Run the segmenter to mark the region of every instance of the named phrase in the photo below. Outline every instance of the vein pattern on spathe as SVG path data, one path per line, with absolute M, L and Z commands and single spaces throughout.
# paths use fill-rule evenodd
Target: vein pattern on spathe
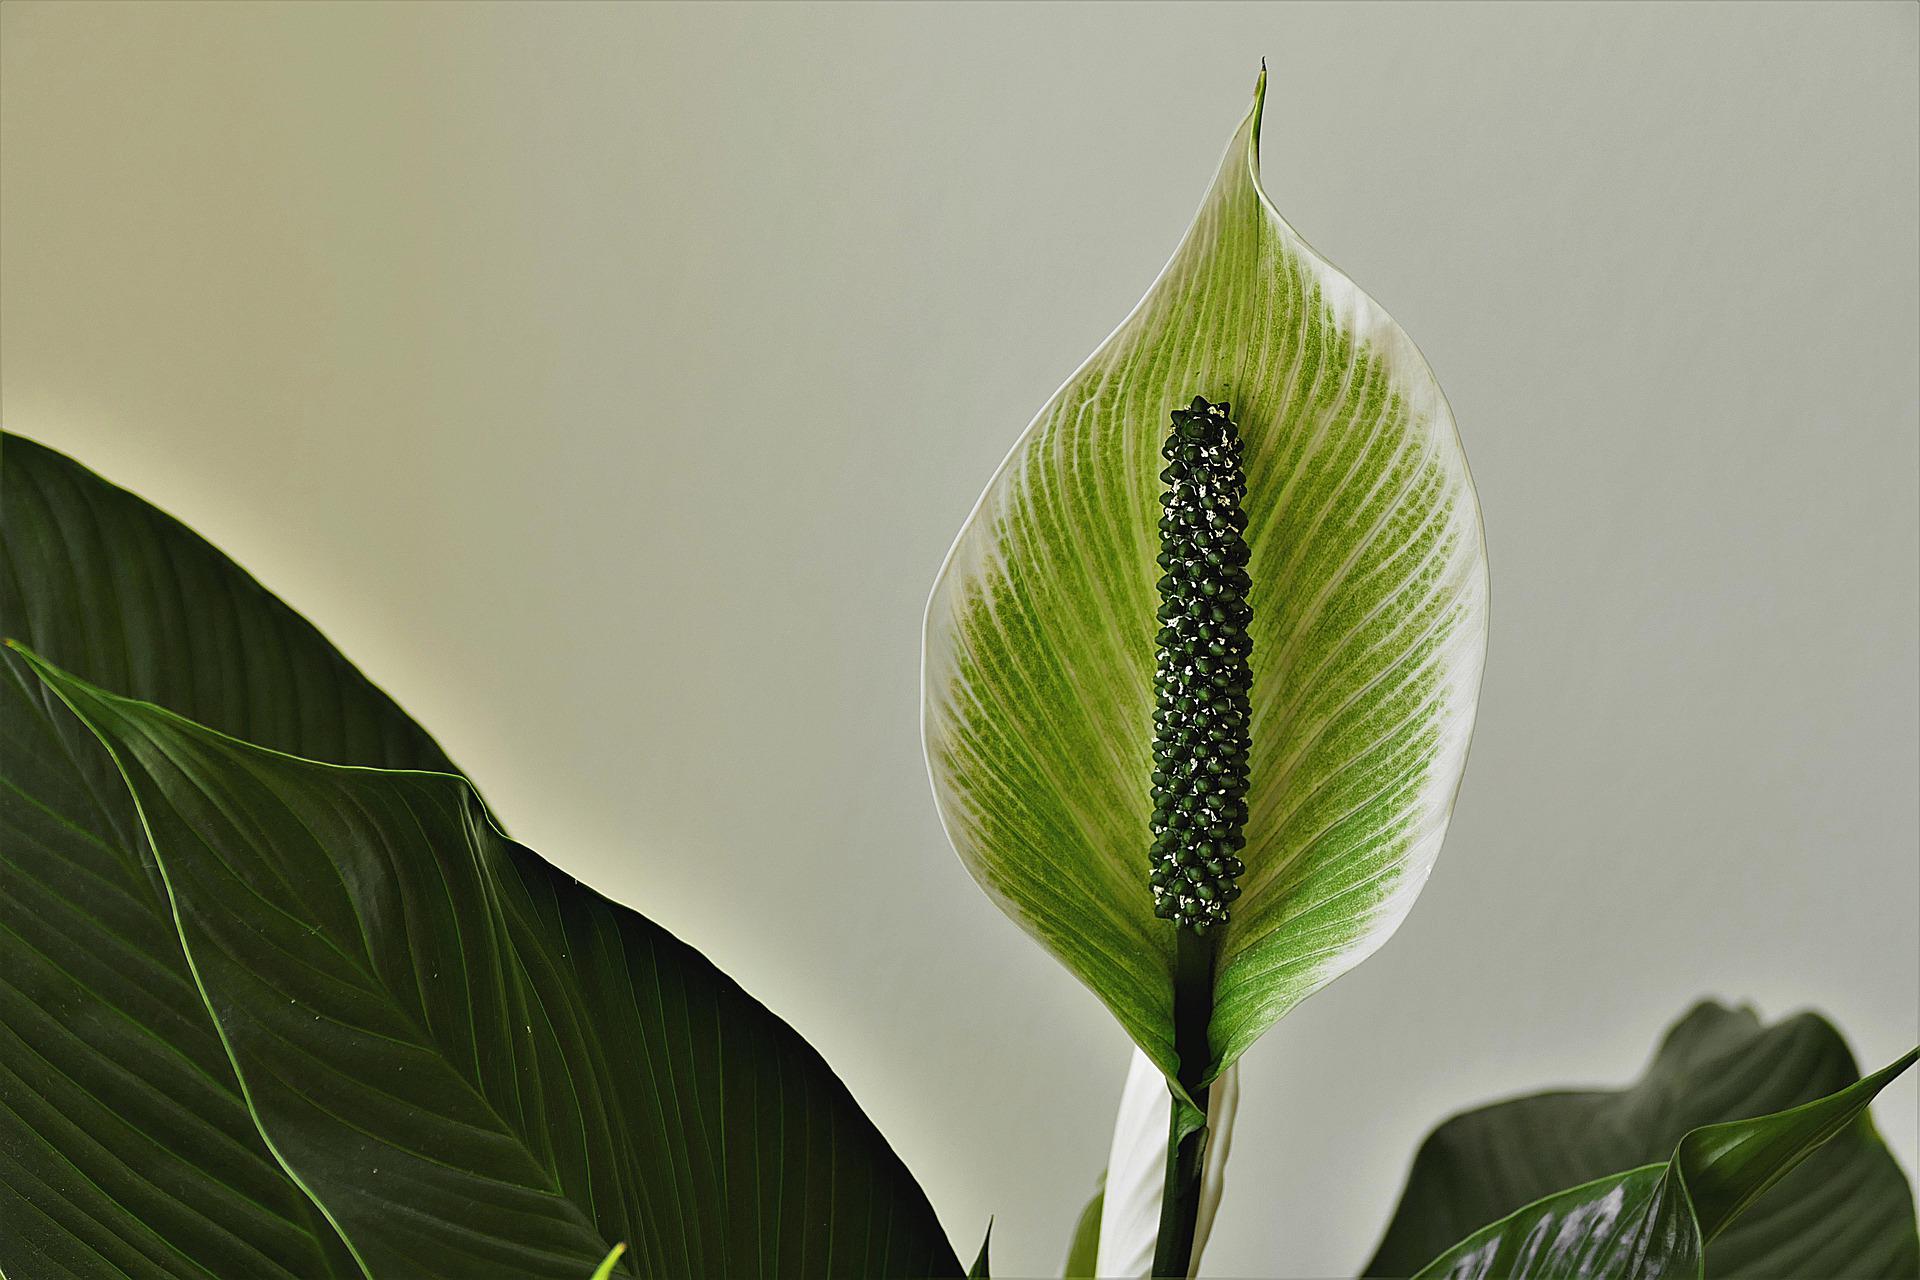
M 923 675 L 928 766 L 950 839 L 976 879 L 1009 914 L 1096 993 L 1161 1069 L 1172 1075 L 1172 929 L 1154 918 L 1147 884 L 1161 446 L 1169 412 L 1197 395 L 1231 403 L 1245 443 L 1253 680 L 1245 888 L 1221 937 L 1212 1040 L 1218 1072 L 1296 1002 L 1372 953 L 1399 924 L 1427 877 L 1445 830 L 1470 735 L 1485 640 L 1485 570 L 1478 511 L 1450 413 L 1425 361 L 1390 317 L 1302 242 L 1259 191 L 1257 102 L 1184 242 L 1138 307 L 1042 409 L 995 476 L 957 539 L 928 604 Z

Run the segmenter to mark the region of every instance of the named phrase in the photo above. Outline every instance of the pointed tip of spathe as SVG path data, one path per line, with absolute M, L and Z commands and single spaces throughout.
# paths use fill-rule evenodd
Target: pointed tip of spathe
M 1251 111 L 1251 126 L 1249 140 L 1251 154 L 1250 158 L 1257 172 L 1257 159 L 1268 77 L 1266 59 L 1262 56 L 1254 90 Z

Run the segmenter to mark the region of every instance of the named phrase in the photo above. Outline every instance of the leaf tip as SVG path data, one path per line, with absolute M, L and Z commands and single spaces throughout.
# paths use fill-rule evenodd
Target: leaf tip
M 607 1255 L 596 1268 L 589 1280 L 609 1280 L 613 1273 L 613 1269 L 627 1250 L 627 1244 L 623 1242 L 615 1243 Z
M 990 1262 L 989 1258 L 991 1239 L 995 1216 L 990 1215 L 989 1219 L 979 1252 L 974 1262 L 967 1272 L 969 1278 L 981 1278 L 990 1277 Z
M 6 648 L 18 655 L 38 677 L 50 683 L 58 683 L 55 678 L 66 674 L 44 657 L 17 638 L 9 637 L 3 641 Z
M 1257 173 L 1258 150 L 1268 75 L 1266 59 L 1262 56 L 1254 90 L 1251 114 L 1250 146 L 1250 159 Z
M 9 638 L 4 641 L 6 646 L 20 657 L 40 680 L 71 705 L 71 695 L 75 693 L 85 695 L 103 692 L 65 670 L 17 639 Z

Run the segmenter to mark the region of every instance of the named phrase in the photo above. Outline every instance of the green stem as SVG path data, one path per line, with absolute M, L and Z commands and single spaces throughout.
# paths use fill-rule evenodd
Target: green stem
M 1206 1125 L 1209 1091 L 1198 1086 L 1211 1059 L 1207 1032 L 1212 1010 L 1214 945 L 1188 927 L 1178 927 L 1174 1000 L 1175 1048 L 1180 1064 L 1180 1082 L 1194 1102 L 1191 1108 L 1179 1098 L 1171 1098 L 1168 1152 L 1160 1222 L 1152 1271 L 1154 1277 L 1186 1277 L 1191 1264 L 1208 1132 Z

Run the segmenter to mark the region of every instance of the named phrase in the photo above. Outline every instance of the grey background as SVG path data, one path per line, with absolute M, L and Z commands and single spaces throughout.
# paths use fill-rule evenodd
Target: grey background
M 1419 1136 L 1445 1112 L 1512 1090 L 1628 1079 L 1665 1023 L 1701 993 L 1830 1011 L 1873 1064 L 1920 1038 L 1916 597 L 1919 249 L 1915 6 L 798 7 L 102 7 L 9 3 L 3 14 L 0 414 L 187 519 L 311 617 L 443 739 L 523 840 L 699 945 L 822 1048 L 922 1179 L 964 1253 L 993 1212 L 1000 1274 L 1056 1273 L 1068 1228 L 1104 1158 L 1127 1045 L 1099 1006 L 976 893 L 939 833 L 917 744 L 917 634 L 924 597 L 949 541 L 1016 432 L 1146 287 L 1181 233 L 1245 104 L 1260 55 L 1272 66 L 1265 166 L 1277 205 L 1420 341 L 1453 401 L 1486 510 L 1495 615 L 1478 735 L 1451 836 L 1423 901 L 1385 951 L 1292 1015 L 1253 1051 L 1211 1273 L 1348 1274 L 1367 1255 Z M 1916 1155 L 1913 1079 L 1877 1108 L 1903 1161 Z

